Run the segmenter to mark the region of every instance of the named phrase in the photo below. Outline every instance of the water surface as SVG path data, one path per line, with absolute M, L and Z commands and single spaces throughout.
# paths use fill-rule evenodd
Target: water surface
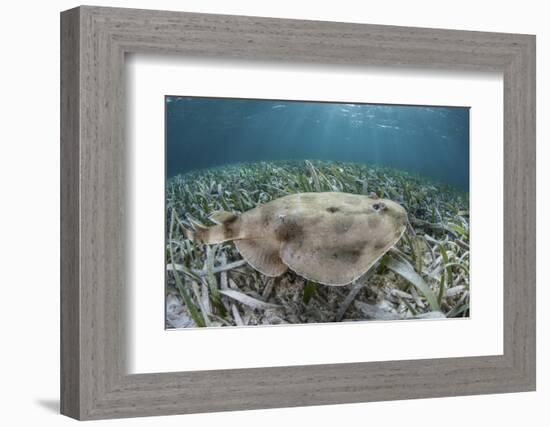
M 342 103 L 166 96 L 166 169 L 168 178 L 194 170 L 242 162 L 310 159 L 355 162 L 387 166 L 403 170 L 450 185 L 466 192 L 469 188 L 469 107 L 410 106 Z

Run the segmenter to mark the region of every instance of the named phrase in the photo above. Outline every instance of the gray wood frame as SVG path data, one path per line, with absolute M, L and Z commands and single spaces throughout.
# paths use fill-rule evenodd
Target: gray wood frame
M 525 35 L 262 18 L 83 6 L 61 13 L 61 413 L 79 419 L 95 419 L 313 405 L 535 390 L 535 36 Z M 357 65 L 368 64 L 425 67 L 455 70 L 490 70 L 504 73 L 504 355 L 496 356 L 397 361 L 129 375 L 125 372 L 125 256 L 126 235 L 124 107 L 124 55 L 133 52 L 168 53 L 177 55 Z

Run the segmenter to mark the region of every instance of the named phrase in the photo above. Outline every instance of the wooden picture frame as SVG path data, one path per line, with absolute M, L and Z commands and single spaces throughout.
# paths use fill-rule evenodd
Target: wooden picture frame
M 493 33 L 188 13 L 81 6 L 61 13 L 61 413 L 80 420 L 206 412 L 526 391 L 535 390 L 535 37 L 530 35 Z M 125 258 L 125 201 L 126 172 L 124 110 L 124 62 L 126 53 L 162 53 L 208 57 L 280 60 L 313 63 L 422 67 L 453 70 L 486 70 L 504 73 L 504 320 L 503 355 L 416 360 L 126 375 L 125 367 L 126 326 L 124 320 Z

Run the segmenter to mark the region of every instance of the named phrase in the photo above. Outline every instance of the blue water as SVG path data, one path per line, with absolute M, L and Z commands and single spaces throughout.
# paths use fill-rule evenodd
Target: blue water
M 166 96 L 166 165 L 168 178 L 188 171 L 241 162 L 299 159 L 311 159 L 356 162 L 388 166 L 421 175 L 465 191 L 469 191 L 469 107 L 408 106 L 284 101 Z

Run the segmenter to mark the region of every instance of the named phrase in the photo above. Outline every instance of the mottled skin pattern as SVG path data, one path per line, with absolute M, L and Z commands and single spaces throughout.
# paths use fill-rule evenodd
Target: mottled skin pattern
M 207 229 L 195 226 L 194 239 L 211 244 L 232 240 L 243 257 L 251 266 L 267 276 L 279 276 L 289 268 L 305 278 L 327 285 L 347 285 L 362 275 L 388 250 L 399 240 L 406 227 L 407 215 L 405 209 L 395 202 L 385 199 L 374 199 L 366 196 L 335 192 L 322 193 L 301 193 L 282 197 L 238 215 L 221 212 L 214 214 L 212 219 L 220 224 Z

